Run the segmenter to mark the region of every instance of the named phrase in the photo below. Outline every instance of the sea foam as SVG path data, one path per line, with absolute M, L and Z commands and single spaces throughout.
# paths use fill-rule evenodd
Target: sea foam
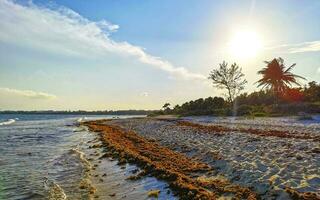
M 63 200 L 67 199 L 67 196 L 64 191 L 61 187 L 61 186 L 54 182 L 55 181 L 50 181 L 49 179 L 45 178 L 44 185 L 48 192 L 48 199 L 51 200 Z
M 9 119 L 9 120 L 2 122 L 0 122 L 0 126 L 7 125 L 9 125 L 17 121 L 14 119 Z
M 78 119 L 77 118 L 77 122 L 81 122 L 87 119 L 87 117 L 82 117 Z

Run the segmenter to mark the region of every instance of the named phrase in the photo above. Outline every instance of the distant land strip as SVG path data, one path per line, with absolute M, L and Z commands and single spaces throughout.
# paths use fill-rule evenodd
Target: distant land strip
M 46 115 L 53 114 L 57 114 L 76 115 L 147 115 L 152 113 L 156 111 L 154 110 L 118 110 L 112 111 L 114 110 L 96 111 L 86 111 L 82 110 L 74 111 L 58 111 L 50 110 L 30 111 L 16 111 L 6 110 L 4 111 L 0 111 L 0 114 L 48 114 Z

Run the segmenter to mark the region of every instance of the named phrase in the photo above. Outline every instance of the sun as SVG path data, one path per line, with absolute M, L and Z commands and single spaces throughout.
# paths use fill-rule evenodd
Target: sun
M 255 57 L 262 47 L 262 42 L 257 33 L 253 31 L 247 30 L 242 30 L 244 31 L 239 31 L 235 33 L 230 41 L 229 46 L 229 50 L 232 55 L 238 58 L 242 59 L 246 59 L 250 58 Z

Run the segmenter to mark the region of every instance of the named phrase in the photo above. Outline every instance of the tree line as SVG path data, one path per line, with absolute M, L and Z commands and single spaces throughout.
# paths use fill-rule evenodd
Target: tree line
M 241 93 L 247 83 L 241 67 L 235 63 L 229 66 L 227 62 L 223 61 L 218 68 L 211 71 L 208 78 L 212 81 L 214 87 L 225 90 L 224 97 L 215 97 L 201 98 L 171 107 L 169 103 L 164 104 L 163 108 L 159 111 L 152 113 L 155 115 L 161 114 L 192 115 L 212 115 L 221 116 L 238 115 L 261 116 L 294 115 L 300 112 L 309 113 L 320 113 L 320 84 L 314 81 L 309 82 L 308 85 L 302 86 L 298 80 L 307 80 L 303 77 L 295 74 L 292 71 L 296 64 L 293 64 L 287 67 L 282 58 L 275 58 L 270 61 L 265 61 L 266 66 L 257 73 L 262 77 L 255 83 L 260 89 L 260 91 L 249 93 Z

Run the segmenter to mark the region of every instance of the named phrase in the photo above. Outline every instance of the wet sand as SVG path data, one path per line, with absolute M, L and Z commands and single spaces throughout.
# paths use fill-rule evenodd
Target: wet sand
M 142 119 L 131 119 L 106 121 L 102 122 L 102 126 L 107 126 L 116 127 L 125 133 L 132 132 L 145 140 L 154 142 L 160 146 L 174 152 L 178 152 L 183 156 L 193 161 L 208 165 L 210 168 L 210 173 L 206 172 L 201 174 L 193 175 L 187 175 L 192 179 L 198 180 L 202 178 L 206 184 L 222 180 L 226 181 L 232 185 L 238 185 L 243 188 L 247 188 L 252 192 L 256 194 L 258 198 L 267 199 L 319 199 L 319 187 L 320 183 L 319 172 L 320 165 L 318 131 L 320 130 L 318 124 L 303 125 L 295 124 L 291 126 L 282 123 L 268 122 L 259 120 L 255 121 L 250 120 L 244 122 L 240 120 L 229 123 L 222 121 L 202 121 L 190 118 L 181 120 L 173 119 L 155 119 L 146 118 Z M 221 192 L 213 191 L 208 185 L 194 184 L 200 186 L 207 191 L 212 192 L 214 197 L 234 197 L 234 194 L 227 196 Z M 121 148 L 116 151 L 126 151 L 126 148 Z
M 78 154 L 82 161 L 82 166 L 84 166 L 84 175 L 82 176 L 82 180 L 78 186 L 80 190 L 87 194 L 84 199 L 150 199 L 149 194 L 147 193 L 154 191 L 161 191 L 158 195 L 159 199 L 168 199 L 173 200 L 177 198 L 173 196 L 173 193 L 168 184 L 151 176 L 146 176 L 136 180 L 133 180 L 128 179 L 141 171 L 135 164 L 123 163 L 119 162 L 116 158 L 104 156 L 108 151 L 103 144 L 100 138 L 100 135 L 93 132 L 89 133 L 84 126 L 80 126 L 77 130 L 77 132 L 85 132 L 90 135 L 82 142 L 86 143 L 80 145 L 84 146 L 81 151 L 73 150 L 75 154 Z M 51 199 L 55 199 L 53 196 Z
M 107 152 L 102 157 L 110 157 L 117 158 L 121 164 L 128 163 L 134 163 L 138 165 L 142 171 L 136 175 L 129 178 L 134 180 L 149 175 L 156 177 L 169 183 L 176 195 L 183 199 L 227 199 L 231 198 L 240 199 L 257 199 L 257 195 L 248 188 L 233 183 L 222 177 L 214 175 L 215 171 L 207 164 L 189 158 L 183 154 L 178 153 L 160 145 L 156 142 L 152 140 L 148 140 L 140 136 L 133 131 L 125 130 L 119 126 L 109 124 L 113 121 L 99 120 L 101 121 L 95 121 L 83 123 L 84 125 L 88 126 L 91 131 L 99 132 L 104 145 L 107 149 Z

